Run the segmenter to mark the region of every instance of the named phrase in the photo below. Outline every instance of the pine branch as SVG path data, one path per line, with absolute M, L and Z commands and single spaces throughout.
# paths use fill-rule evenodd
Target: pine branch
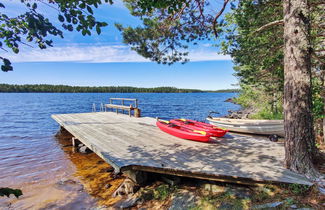
M 216 15 L 213 21 L 213 28 L 214 34 L 216 38 L 218 37 L 217 26 L 217 19 L 221 16 L 225 9 L 229 1 L 230 0 L 224 0 L 223 7 L 221 9 Z
M 279 25 L 283 25 L 284 23 L 284 21 L 282 20 L 276 20 L 278 21 L 274 21 L 264 25 L 253 32 L 253 34 L 258 33 L 267 29 L 271 27 Z
M 316 54 L 315 52 L 312 52 L 312 57 L 313 57 L 319 62 L 324 65 L 325 65 L 325 60 L 323 59 L 317 55 Z

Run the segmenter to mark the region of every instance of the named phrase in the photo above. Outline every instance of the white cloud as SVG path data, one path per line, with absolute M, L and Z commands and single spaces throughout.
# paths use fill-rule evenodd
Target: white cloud
M 6 53 L 2 56 L 9 58 L 13 62 L 81 62 L 92 63 L 129 62 L 150 62 L 150 60 L 144 58 L 133 51 L 127 46 L 121 45 L 93 46 L 82 46 L 70 45 L 72 46 L 57 47 L 53 47 L 42 50 L 35 48 L 28 48 L 28 47 L 21 49 L 20 54 Z M 192 61 L 204 61 L 227 60 L 231 60 L 230 56 L 218 55 L 215 51 L 209 50 L 202 48 L 203 49 L 191 50 L 188 58 Z
M 146 62 L 146 60 L 132 51 L 127 47 L 119 45 L 114 45 L 112 46 L 77 46 L 55 47 L 51 47 L 44 50 L 41 50 L 37 48 L 26 48 L 22 49 L 20 53 L 16 55 L 12 53 L 5 55 L 14 62 L 82 62 L 97 63 L 120 62 Z
M 189 53 L 189 57 L 190 61 L 208 61 L 225 60 L 231 60 L 231 59 L 230 55 L 223 55 L 219 54 L 215 51 L 207 50 L 209 51 L 202 49 L 198 49 L 200 50 L 191 50 Z

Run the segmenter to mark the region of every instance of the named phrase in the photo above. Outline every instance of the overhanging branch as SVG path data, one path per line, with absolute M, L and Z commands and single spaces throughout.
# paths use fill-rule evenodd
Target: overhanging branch
M 271 27 L 279 25 L 283 25 L 284 23 L 284 21 L 282 20 L 276 20 L 278 21 L 274 21 L 264 25 L 253 32 L 253 34 L 258 33 L 267 29 Z
M 217 19 L 221 16 L 227 5 L 229 1 L 230 0 L 224 0 L 223 7 L 221 9 L 216 15 L 213 21 L 213 30 L 216 38 L 218 37 L 217 26 Z

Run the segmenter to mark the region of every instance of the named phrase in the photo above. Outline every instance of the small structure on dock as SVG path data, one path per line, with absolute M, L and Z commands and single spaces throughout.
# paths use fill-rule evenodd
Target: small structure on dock
M 272 142 L 263 137 L 257 137 L 235 134 L 226 135 L 224 138 L 213 140 L 209 143 L 204 143 L 180 139 L 163 132 L 155 125 L 156 121 L 154 118 L 146 117 L 136 118 L 125 115 L 118 115 L 112 112 L 94 112 L 92 113 L 70 114 L 64 114 L 52 115 L 52 118 L 57 121 L 60 125 L 104 160 L 114 167 L 116 172 L 123 172 L 127 173 L 131 171 L 151 172 L 219 181 L 238 183 L 292 183 L 308 185 L 313 185 L 306 178 L 283 167 L 284 153 L 284 149 L 283 144 Z
M 118 114 L 120 109 L 121 110 L 124 115 L 124 111 L 127 111 L 129 116 L 131 117 L 131 113 L 133 110 L 133 116 L 136 117 L 140 117 L 141 115 L 141 111 L 138 107 L 138 99 L 124 98 L 110 98 L 109 100 L 109 104 L 105 104 L 104 106 L 105 108 L 105 112 L 109 110 L 109 109 L 114 110 L 115 108 L 115 112 Z M 125 104 L 125 102 L 130 102 L 127 104 Z

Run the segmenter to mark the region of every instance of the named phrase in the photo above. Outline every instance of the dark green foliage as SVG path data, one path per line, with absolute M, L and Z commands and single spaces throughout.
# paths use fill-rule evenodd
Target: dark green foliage
M 223 53 L 232 55 L 235 65 L 235 74 L 239 79 L 242 91 L 237 101 L 241 105 L 253 107 L 258 113 L 252 118 L 273 119 L 282 118 L 282 104 L 284 81 L 283 44 L 283 24 L 276 24 L 259 31 L 260 27 L 264 26 L 268 23 L 278 21 L 283 19 L 283 6 L 281 0 L 276 0 L 272 1 L 266 0 L 259 0 L 255 1 L 249 0 L 241 0 L 237 6 L 226 16 L 226 20 L 223 28 L 223 32 L 225 39 L 221 45 Z M 312 71 L 315 78 L 313 81 L 313 113 L 316 118 L 322 117 L 323 110 L 322 106 L 323 102 L 320 96 L 320 82 L 319 77 L 320 73 L 316 74 L 315 72 L 320 71 L 320 62 L 316 59 L 312 59 L 313 65 Z M 321 10 L 317 6 L 311 10 L 312 21 L 314 22 L 312 30 L 312 34 L 319 34 L 318 24 Z M 314 49 L 319 51 L 321 47 L 319 38 L 314 36 L 310 38 Z
M 203 92 L 207 92 L 202 90 L 192 89 L 180 89 L 173 87 L 163 87 L 147 88 L 143 88 L 124 86 L 117 86 L 95 87 L 77 86 L 55 85 L 48 85 L 44 84 L 36 85 L 18 85 L 0 84 L 0 92 L 49 92 L 72 93 L 76 92 L 81 93 L 91 92 L 100 93 L 116 93 L 114 92 L 123 93 L 141 92 L 144 93 L 182 93 Z
M 81 1 L 73 0 L 63 0 L 49 1 L 49 3 L 41 2 L 30 3 L 30 1 L 25 0 L 21 0 L 21 3 L 25 5 L 28 11 L 16 17 L 10 17 L 5 14 L 5 4 L 0 3 L 0 9 L 2 9 L 0 16 L 0 49 L 6 51 L 10 50 L 15 53 L 19 53 L 20 45 L 25 45 L 32 46 L 33 44 L 37 45 L 40 49 L 45 49 L 54 46 L 50 36 L 57 36 L 63 38 L 63 31 L 51 23 L 48 18 L 38 12 L 37 5 L 42 3 L 59 11 L 58 15 L 58 19 L 61 23 L 62 28 L 68 31 L 72 31 L 75 29 L 85 35 L 91 35 L 91 30 L 95 29 L 98 35 L 101 33 L 101 28 L 107 26 L 107 23 L 98 21 L 94 18 L 92 7 L 97 8 L 104 1 L 98 0 L 85 0 Z M 3 71 L 10 71 L 13 69 L 9 60 L 0 56 L 0 58 L 3 62 L 1 69 Z M 112 0 L 105 0 L 104 2 L 113 4 Z
M 159 185 L 156 189 L 154 189 L 153 195 L 154 199 L 159 200 L 166 200 L 176 189 L 176 187 L 174 186 L 170 186 L 166 184 L 161 184 L 163 185 Z
M 206 91 L 195 89 L 183 89 L 172 87 L 166 87 L 144 88 L 139 87 L 121 86 L 104 86 L 98 87 L 78 86 L 56 85 L 38 84 L 40 85 L 18 85 L 4 84 L 0 84 L 0 92 L 52 92 L 71 93 L 75 92 L 84 93 L 88 92 L 101 93 L 131 93 L 135 92 L 148 93 L 195 93 L 193 92 L 200 93 L 209 92 L 228 93 L 232 93 L 239 91 L 236 89 L 228 89 L 212 91 Z
M 12 68 L 10 60 L 7 59 L 0 56 L 0 58 L 3 62 L 3 64 L 1 66 L 1 70 L 5 72 L 10 71 L 14 70 L 13 69 L 13 66 Z
M 325 87 L 323 86 L 323 82 L 321 81 L 319 77 L 314 77 L 312 80 L 313 87 L 312 92 L 313 90 L 313 110 L 314 118 L 315 120 L 324 118 L 324 99 L 321 94 Z
M 0 198 L 1 196 L 5 196 L 9 197 L 12 194 L 17 198 L 22 195 L 23 195 L 22 191 L 20 189 L 4 188 L 0 188 Z
M 234 59 L 236 75 L 242 84 L 267 87 L 266 93 L 282 91 L 284 78 L 283 75 L 283 27 L 280 25 L 272 27 L 264 31 L 258 33 L 254 33 L 258 28 L 270 22 L 283 19 L 282 0 L 269 1 L 263 0 L 256 1 L 246 0 L 241 0 L 238 5 L 226 18 L 226 26 L 224 30 L 226 40 L 222 44 L 222 49 L 225 54 L 230 54 Z
M 142 13 L 151 12 L 156 8 L 159 9 L 164 9 L 168 8 L 167 11 L 169 13 L 173 13 L 173 12 L 181 10 L 183 6 L 183 3 L 189 4 L 189 2 L 184 0 L 154 0 L 156 1 L 148 0 L 138 0 L 136 1 L 132 0 L 133 4 L 138 8 L 141 9 Z
M 143 0 L 136 1 L 130 0 L 125 0 L 132 15 L 140 17 L 143 22 L 143 26 L 133 28 L 131 27 L 125 27 L 119 24 L 116 24 L 117 28 L 122 31 L 123 37 L 125 43 L 131 45 L 131 49 L 136 51 L 139 54 L 156 62 L 164 64 L 172 64 L 176 62 L 185 62 L 189 60 L 186 57 L 188 54 L 187 50 L 190 42 L 195 45 L 198 40 L 209 39 L 212 30 L 211 26 L 213 19 L 211 15 L 205 12 L 205 7 L 209 3 L 202 1 L 181 1 L 171 0 L 165 1 L 161 0 L 157 1 Z
M 219 89 L 221 90 L 209 91 L 208 92 L 223 93 L 236 93 L 240 92 L 240 89 Z
M 306 193 L 310 188 L 309 186 L 296 184 L 289 184 L 287 187 L 287 189 L 291 192 L 296 195 L 302 195 Z

